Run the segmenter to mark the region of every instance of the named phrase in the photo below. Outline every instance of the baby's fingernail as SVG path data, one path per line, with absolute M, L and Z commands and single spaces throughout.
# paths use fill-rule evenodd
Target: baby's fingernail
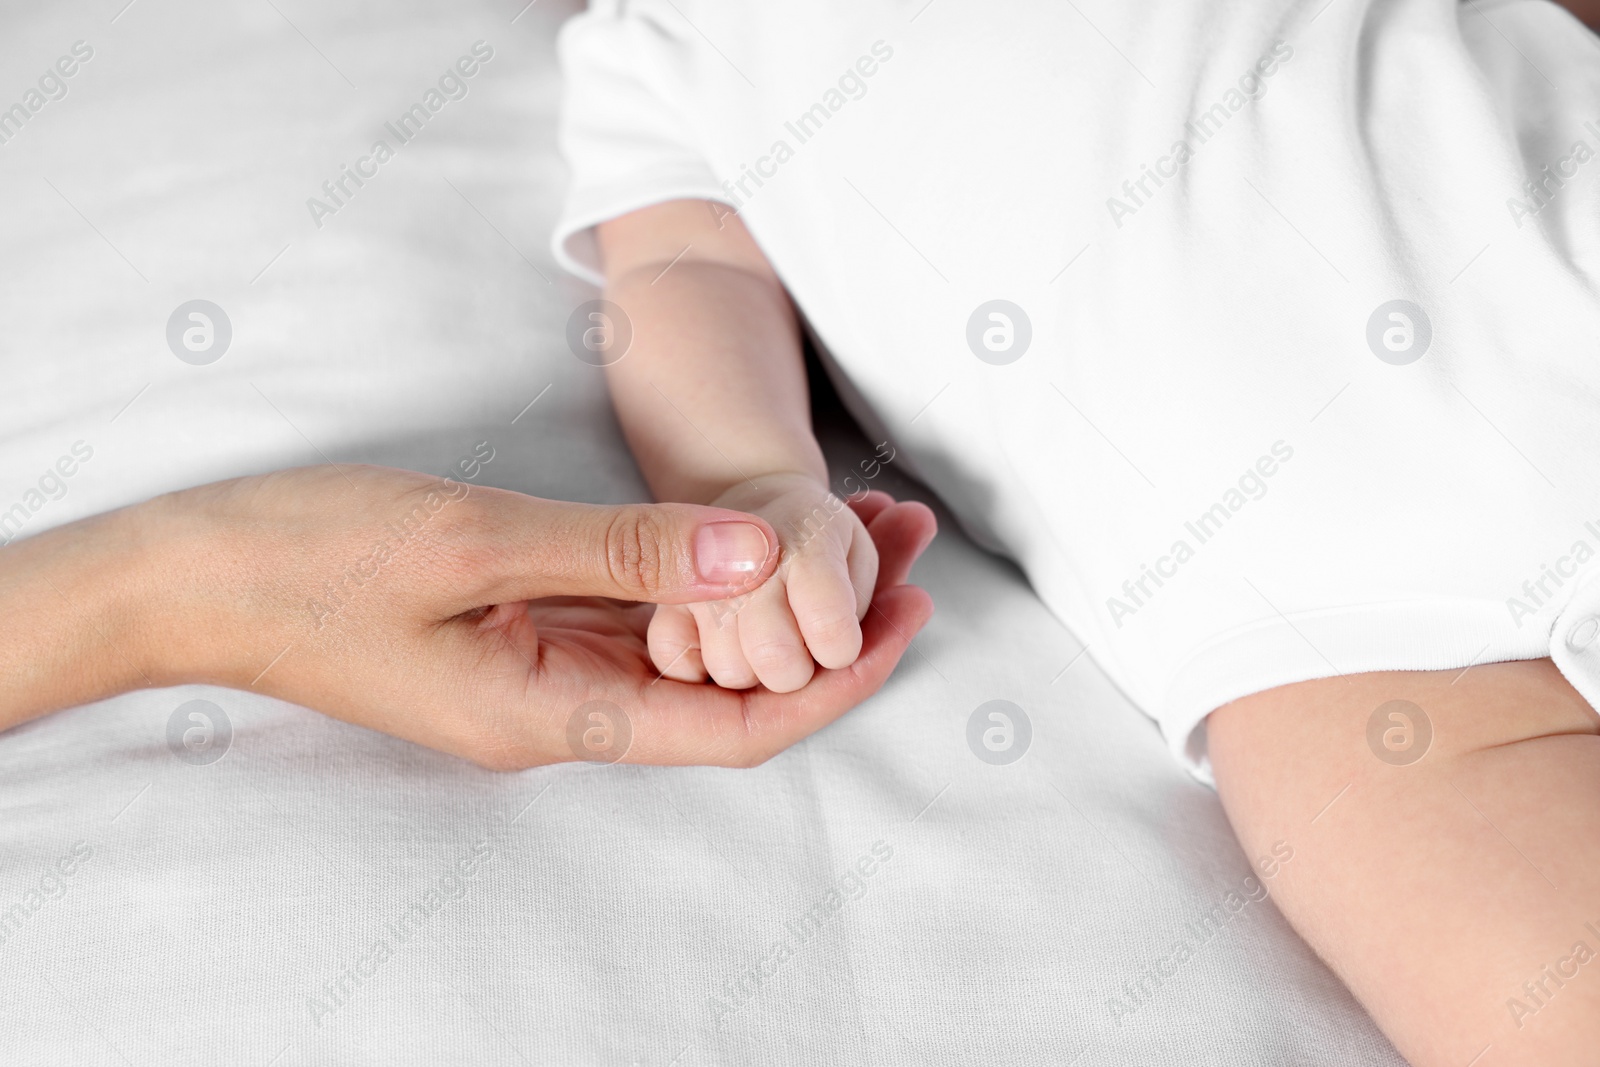
M 767 558 L 770 548 L 763 530 L 755 524 L 739 521 L 723 521 L 704 525 L 696 534 L 694 550 L 696 568 L 702 580 L 720 584 L 736 582 L 760 571 Z

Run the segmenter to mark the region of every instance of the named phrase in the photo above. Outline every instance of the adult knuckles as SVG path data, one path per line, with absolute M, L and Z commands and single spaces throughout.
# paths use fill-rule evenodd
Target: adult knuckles
M 633 505 L 617 508 L 607 526 L 604 542 L 605 568 L 610 582 L 634 600 L 651 600 L 663 589 L 664 582 L 675 575 L 676 553 L 673 527 L 654 508 Z

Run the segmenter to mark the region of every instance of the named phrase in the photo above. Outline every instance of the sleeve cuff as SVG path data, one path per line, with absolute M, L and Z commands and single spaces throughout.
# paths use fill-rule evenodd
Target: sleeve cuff
M 655 204 L 682 199 L 706 200 L 731 205 L 723 189 L 712 181 L 708 175 L 683 175 L 665 179 L 657 174 L 647 181 L 629 182 L 598 189 L 592 188 L 569 201 L 553 231 L 551 245 L 553 257 L 561 268 L 595 286 L 603 286 L 604 279 L 595 228 L 600 223 Z

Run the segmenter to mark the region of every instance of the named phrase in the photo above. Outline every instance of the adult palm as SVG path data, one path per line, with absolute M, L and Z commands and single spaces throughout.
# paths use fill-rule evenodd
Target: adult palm
M 917 502 L 900 503 L 877 491 L 852 505 L 873 538 L 883 562 L 867 619 L 861 656 L 849 667 L 818 672 L 802 690 L 781 694 L 758 688 L 733 690 L 664 677 L 652 662 L 647 646 L 648 626 L 656 606 L 595 597 L 560 597 L 498 605 L 478 619 L 479 636 L 492 635 L 500 641 L 479 680 L 499 692 L 485 695 L 490 706 L 512 709 L 534 692 L 541 720 L 528 733 L 529 746 L 512 748 L 490 764 L 514 767 L 576 759 L 663 764 L 750 765 L 761 762 L 822 727 L 878 690 L 931 613 L 931 602 L 924 591 L 904 584 L 912 564 L 933 537 L 936 525 L 931 511 Z M 516 736 L 515 724 L 507 723 L 504 736 Z

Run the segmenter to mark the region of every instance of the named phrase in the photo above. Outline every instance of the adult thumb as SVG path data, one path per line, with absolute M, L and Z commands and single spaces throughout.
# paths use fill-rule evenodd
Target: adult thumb
M 500 603 L 554 596 L 594 596 L 659 603 L 689 603 L 728 598 L 757 588 L 777 567 L 780 542 L 770 525 L 756 516 L 726 509 L 685 504 L 601 506 L 547 500 L 513 493 L 492 492 L 491 510 L 497 512 L 484 532 L 490 537 L 489 588 L 483 591 L 488 602 Z

